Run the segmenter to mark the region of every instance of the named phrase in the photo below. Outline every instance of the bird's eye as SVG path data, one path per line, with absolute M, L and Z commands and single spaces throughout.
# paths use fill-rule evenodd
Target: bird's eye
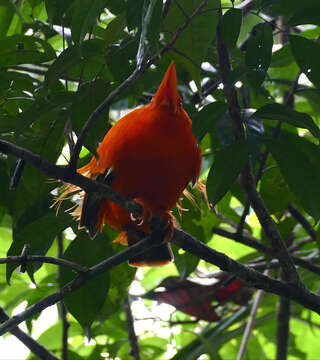
M 183 106 L 183 104 L 181 100 L 178 102 L 178 106 L 181 107 Z

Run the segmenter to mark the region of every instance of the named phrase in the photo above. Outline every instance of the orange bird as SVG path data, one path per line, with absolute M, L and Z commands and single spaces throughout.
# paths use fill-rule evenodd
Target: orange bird
M 130 228 L 149 235 L 151 231 L 147 220 L 153 212 L 166 221 L 166 232 L 164 243 L 145 252 L 139 254 L 130 260 L 129 264 L 135 266 L 154 266 L 166 264 L 173 260 L 173 256 L 170 246 L 167 242 L 172 236 L 175 219 L 170 211 L 178 201 L 189 182 L 200 187 L 198 180 L 201 167 L 201 150 L 191 131 L 192 122 L 182 105 L 182 101 L 177 89 L 177 76 L 173 61 L 167 70 L 159 87 L 150 104 L 134 110 L 120 119 L 107 133 L 97 150 L 99 161 L 94 156 L 89 163 L 77 171 L 85 176 L 107 184 L 117 191 L 142 205 L 143 209 L 143 216 L 137 219 L 130 212 L 98 194 L 82 194 L 83 201 L 79 208 L 72 214 L 80 219 L 79 226 L 85 228 L 93 239 L 105 223 L 122 233 L 114 241 L 130 246 L 140 240 L 131 233 Z M 67 194 L 79 190 L 76 186 L 69 185 L 57 201 L 62 200 Z

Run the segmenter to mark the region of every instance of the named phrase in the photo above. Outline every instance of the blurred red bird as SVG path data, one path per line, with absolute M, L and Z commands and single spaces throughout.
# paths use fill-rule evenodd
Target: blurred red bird
M 201 188 L 201 184 L 197 181 L 201 167 L 201 150 L 191 131 L 192 123 L 190 118 L 183 108 L 181 98 L 178 93 L 177 84 L 177 76 L 173 61 L 167 70 L 159 87 L 150 104 L 134 110 L 120 119 L 107 133 L 97 150 L 99 161 L 94 156 L 89 163 L 77 171 L 83 175 L 109 185 L 117 191 L 141 204 L 144 210 L 141 218 L 137 219 L 125 209 L 98 194 L 82 194 L 83 201 L 73 214 L 80 219 L 79 226 L 85 228 L 93 239 L 105 223 L 121 232 L 115 241 L 130 246 L 140 240 L 128 231 L 134 229 L 149 235 L 151 231 L 147 220 L 152 212 L 165 219 L 167 230 L 164 243 L 136 256 L 129 261 L 129 265 L 140 266 L 154 266 L 166 264 L 173 259 L 171 248 L 167 242 L 172 236 L 175 220 L 170 211 L 178 201 L 189 182 Z M 69 193 L 80 190 L 68 184 L 66 189 L 57 201 L 63 200 Z

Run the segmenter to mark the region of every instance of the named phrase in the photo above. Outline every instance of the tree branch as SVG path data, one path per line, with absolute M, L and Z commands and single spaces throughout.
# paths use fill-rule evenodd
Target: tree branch
M 130 343 L 131 351 L 130 349 L 130 354 L 134 360 L 140 360 L 140 356 L 138 344 L 138 340 L 135 332 L 134 325 L 134 320 L 132 314 L 128 295 L 127 294 L 124 298 L 124 309 L 126 317 L 126 321 L 128 332 L 128 338 Z
M 290 299 L 284 297 L 280 297 L 280 305 L 278 310 L 277 323 L 277 339 L 276 343 L 277 347 L 276 354 L 276 360 L 285 360 L 287 359 L 289 339 L 290 335 L 290 313 L 291 303 Z
M 40 344 L 36 341 L 30 336 L 17 327 L 13 327 L 10 331 L 13 335 L 19 339 L 31 352 L 41 359 L 46 360 L 60 360 L 55 355 Z M 0 323 L 8 321 L 10 319 L 6 312 L 0 307 Z
M 219 267 L 224 271 L 235 274 L 251 287 L 255 287 L 277 295 L 287 297 L 320 314 L 320 296 L 311 292 L 303 286 L 297 287 L 296 285 L 273 279 L 258 272 L 236 261 L 221 253 L 216 251 L 179 229 L 175 229 L 172 242 L 192 254 L 206 261 Z M 160 245 L 152 235 L 146 238 L 115 255 L 91 267 L 86 273 L 80 274 L 72 281 L 67 284 L 58 291 L 26 309 L 26 310 L 8 320 L 0 326 L 0 335 L 2 335 L 22 322 L 61 300 L 67 295 L 84 285 L 92 278 L 106 271 L 140 253 L 154 246 Z
M 224 237 L 238 242 L 250 247 L 254 248 L 262 253 L 267 254 L 272 256 L 276 256 L 276 252 L 271 248 L 261 243 L 258 239 L 254 237 L 249 234 L 243 234 L 241 235 L 237 233 L 232 233 L 228 231 L 219 228 L 213 227 L 213 232 L 219 235 Z M 307 260 L 301 258 L 295 255 L 291 255 L 294 263 L 310 271 L 320 275 L 320 267 Z
M 47 263 L 65 267 L 69 268 L 77 272 L 78 273 L 84 273 L 88 271 L 88 268 L 82 266 L 76 263 L 60 258 L 49 257 L 36 255 L 27 255 L 25 256 L 9 256 L 5 258 L 0 258 L 0 264 L 11 263 L 21 263 L 34 262 Z
M 302 287 L 303 285 L 298 274 L 290 255 L 287 250 L 283 242 L 280 234 L 268 211 L 265 206 L 263 201 L 256 189 L 255 183 L 249 163 L 247 164 L 241 173 L 241 184 L 247 195 L 248 199 L 258 218 L 260 223 L 270 242 L 273 248 L 276 253 L 282 267 L 287 276 L 287 281 Z M 235 141 L 245 139 L 245 133 L 242 121 L 241 113 L 236 91 L 234 87 L 229 85 L 227 80 L 231 70 L 228 50 L 223 41 L 220 32 L 220 23 L 217 29 L 217 47 L 219 62 L 221 76 L 224 87 L 225 96 L 226 96 L 229 115 L 230 115 L 232 128 Z M 220 20 L 221 22 L 222 12 L 220 8 Z
M 219 267 L 224 270 L 235 274 L 251 286 L 263 289 L 281 296 L 287 296 L 291 299 L 296 301 L 310 309 L 320 313 L 320 297 L 310 292 L 303 286 L 299 287 L 269 278 L 231 259 L 225 255 L 217 252 L 206 246 L 180 230 L 175 229 L 173 242 L 194 255 Z M 45 174 L 56 179 L 72 183 L 82 188 L 88 192 L 99 192 L 111 200 L 138 216 L 142 213 L 140 205 L 128 199 L 108 186 L 97 183 L 77 173 L 69 174 L 67 168 L 54 165 L 43 159 L 39 156 L 25 149 L 0 139 L 0 151 L 7 154 L 12 154 L 25 159 L 38 168 Z M 152 245 L 152 241 L 145 239 L 135 245 L 91 268 L 83 274 L 81 274 L 74 280 L 55 293 L 35 304 L 16 317 L 12 318 L 0 327 L 0 335 L 7 331 L 46 308 L 58 302 L 68 294 L 86 283 L 91 278 L 123 262 Z M 153 219 L 159 224 L 160 218 L 153 215 Z

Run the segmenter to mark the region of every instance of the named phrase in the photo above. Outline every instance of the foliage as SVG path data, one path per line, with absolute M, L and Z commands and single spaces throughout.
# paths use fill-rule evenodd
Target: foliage
M 250 210 L 239 176 L 248 161 L 257 182 L 257 188 L 283 240 L 295 256 L 303 259 L 298 268 L 303 283 L 312 291 L 318 291 L 319 232 L 316 225 L 320 217 L 320 166 L 319 155 L 320 93 L 320 42 L 319 0 L 264 0 L 250 1 L 208 0 L 189 23 L 194 11 L 203 3 L 199 0 L 170 1 L 154 0 L 5 0 L 0 2 L 0 138 L 32 151 L 52 163 L 65 165 L 70 157 L 70 149 L 92 111 L 137 69 L 141 72 L 98 118 L 85 140 L 78 163 L 85 163 L 112 124 L 126 111 L 150 100 L 171 60 L 175 61 L 185 108 L 194 120 L 192 129 L 204 152 L 202 173 L 206 183 L 210 210 L 197 192 L 191 189 L 199 206 L 195 207 L 185 198 L 181 205 L 188 210 L 179 218 L 177 208 L 173 210 L 184 231 L 243 264 L 258 264 L 263 270 L 277 254 L 268 254 L 243 243 L 241 234 L 269 247 L 270 243 L 254 211 Z M 199 281 L 199 277 L 210 278 L 216 267 L 174 246 L 175 263 L 165 267 L 136 270 L 123 263 L 100 275 L 64 299 L 67 309 L 69 359 L 131 358 L 123 303 L 129 290 L 141 359 L 236 359 L 252 301 L 240 307 L 225 300 L 216 309 L 218 322 L 194 321 L 184 312 L 136 296 L 157 287 L 168 276 L 189 277 Z M 26 250 L 31 255 L 59 257 L 89 268 L 124 249 L 112 241 L 116 232 L 107 228 L 93 243 L 65 211 L 74 205 L 74 199 L 67 200 L 58 213 L 52 206 L 57 184 L 27 162 L 16 163 L 16 157 L 0 152 L 0 257 L 17 256 Z M 27 262 L 26 273 L 17 273 L 18 263 L 0 264 L 0 306 L 11 315 L 14 309 L 34 305 L 76 277 L 75 271 L 43 262 Z M 288 359 L 316 359 L 320 354 L 318 343 L 320 320 L 319 315 L 292 301 L 291 310 Z M 266 293 L 257 313 L 256 323 L 244 359 L 274 359 L 277 347 L 277 317 L 279 297 Z M 63 357 L 63 321 L 50 319 L 42 332 L 36 332 L 40 319 L 35 317 L 26 321 L 27 332 L 58 357 Z M 239 101 L 246 138 L 235 142 L 233 120 L 228 113 L 229 97 L 222 87 L 234 89 Z M 226 79 L 222 79 L 221 49 L 216 39 L 218 22 L 222 38 L 230 58 L 231 68 Z M 281 278 L 281 269 L 274 265 L 269 276 Z M 239 235 L 235 243 L 230 240 L 234 231 Z M 225 230 L 225 235 L 217 235 L 215 229 Z M 154 66 L 143 68 L 150 58 Z M 223 10 L 221 20 L 219 14 L 220 4 Z M 36 358 L 30 353 L 28 359 Z

